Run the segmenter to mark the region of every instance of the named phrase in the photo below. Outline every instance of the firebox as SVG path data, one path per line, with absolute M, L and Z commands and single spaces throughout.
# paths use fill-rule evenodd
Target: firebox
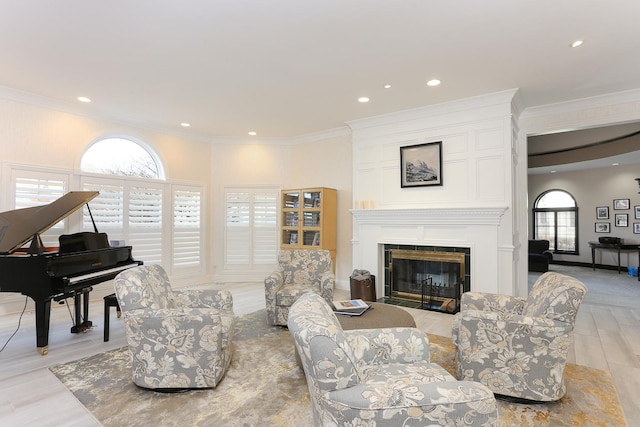
M 388 297 L 399 303 L 403 301 L 411 302 L 414 307 L 417 302 L 419 308 L 450 313 L 458 312 L 462 293 L 469 288 L 464 284 L 467 277 L 466 259 L 468 255 L 468 250 L 462 252 L 454 251 L 442 251 L 426 250 L 419 250 L 415 249 L 395 248 L 388 251 L 388 273 L 389 286 Z

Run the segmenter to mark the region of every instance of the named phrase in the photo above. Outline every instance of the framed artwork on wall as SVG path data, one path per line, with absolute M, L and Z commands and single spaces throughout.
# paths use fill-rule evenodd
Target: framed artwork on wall
M 616 210 L 626 210 L 630 209 L 630 199 L 614 199 L 613 202 L 613 209 Z
M 442 167 L 442 141 L 429 143 L 400 147 L 400 157 L 401 187 L 439 186 L 443 186 Z
M 640 223 L 634 223 L 633 226 L 633 230 L 634 234 L 640 234 Z
M 595 225 L 595 232 L 598 233 L 609 233 L 610 231 L 610 223 L 608 222 L 596 222 Z
M 616 214 L 615 217 L 615 226 L 618 227 L 627 227 L 628 225 L 628 214 Z
M 640 219 L 640 206 L 636 205 L 635 207 L 634 205 L 634 214 L 635 212 L 634 218 L 636 219 Z
M 600 207 L 596 207 L 596 219 L 599 220 L 609 219 L 609 207 L 607 206 L 602 206 Z

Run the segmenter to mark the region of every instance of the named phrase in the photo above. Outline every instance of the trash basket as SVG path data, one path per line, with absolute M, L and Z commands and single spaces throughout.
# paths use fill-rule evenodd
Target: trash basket
M 629 276 L 633 277 L 637 277 L 638 275 L 638 268 L 634 267 L 628 267 L 628 272 Z
M 376 302 L 375 275 L 369 275 L 369 277 L 363 279 L 356 277 L 351 276 L 350 281 L 351 299 L 361 299 L 365 301 Z

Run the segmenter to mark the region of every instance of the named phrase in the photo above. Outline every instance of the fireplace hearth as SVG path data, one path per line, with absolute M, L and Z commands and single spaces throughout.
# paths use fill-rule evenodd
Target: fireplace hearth
M 466 248 L 449 248 L 425 246 L 391 245 L 384 246 L 386 264 L 385 273 L 385 296 L 390 302 L 428 310 L 433 310 L 450 313 L 458 312 L 462 293 L 470 289 L 469 264 L 470 250 Z

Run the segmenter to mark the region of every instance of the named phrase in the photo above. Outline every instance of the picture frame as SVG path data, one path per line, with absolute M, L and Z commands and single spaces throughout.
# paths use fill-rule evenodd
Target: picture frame
M 400 147 L 400 156 L 401 188 L 411 187 L 434 186 L 443 186 L 442 165 L 442 141 L 426 143 L 408 146 Z
M 608 222 L 595 222 L 595 232 L 598 233 L 609 233 L 610 231 L 610 223 Z
M 618 227 L 627 227 L 628 225 L 628 214 L 616 214 L 615 217 L 615 226 Z
M 609 207 L 607 206 L 599 206 L 601 207 L 596 207 L 596 219 L 598 220 L 602 220 L 609 219 Z
M 640 205 L 636 205 L 635 207 L 634 205 L 634 219 L 640 219 Z
M 613 202 L 613 209 L 616 210 L 626 210 L 630 209 L 630 199 L 614 199 Z
M 633 226 L 633 233 L 636 234 L 640 234 L 640 223 L 634 223 Z

